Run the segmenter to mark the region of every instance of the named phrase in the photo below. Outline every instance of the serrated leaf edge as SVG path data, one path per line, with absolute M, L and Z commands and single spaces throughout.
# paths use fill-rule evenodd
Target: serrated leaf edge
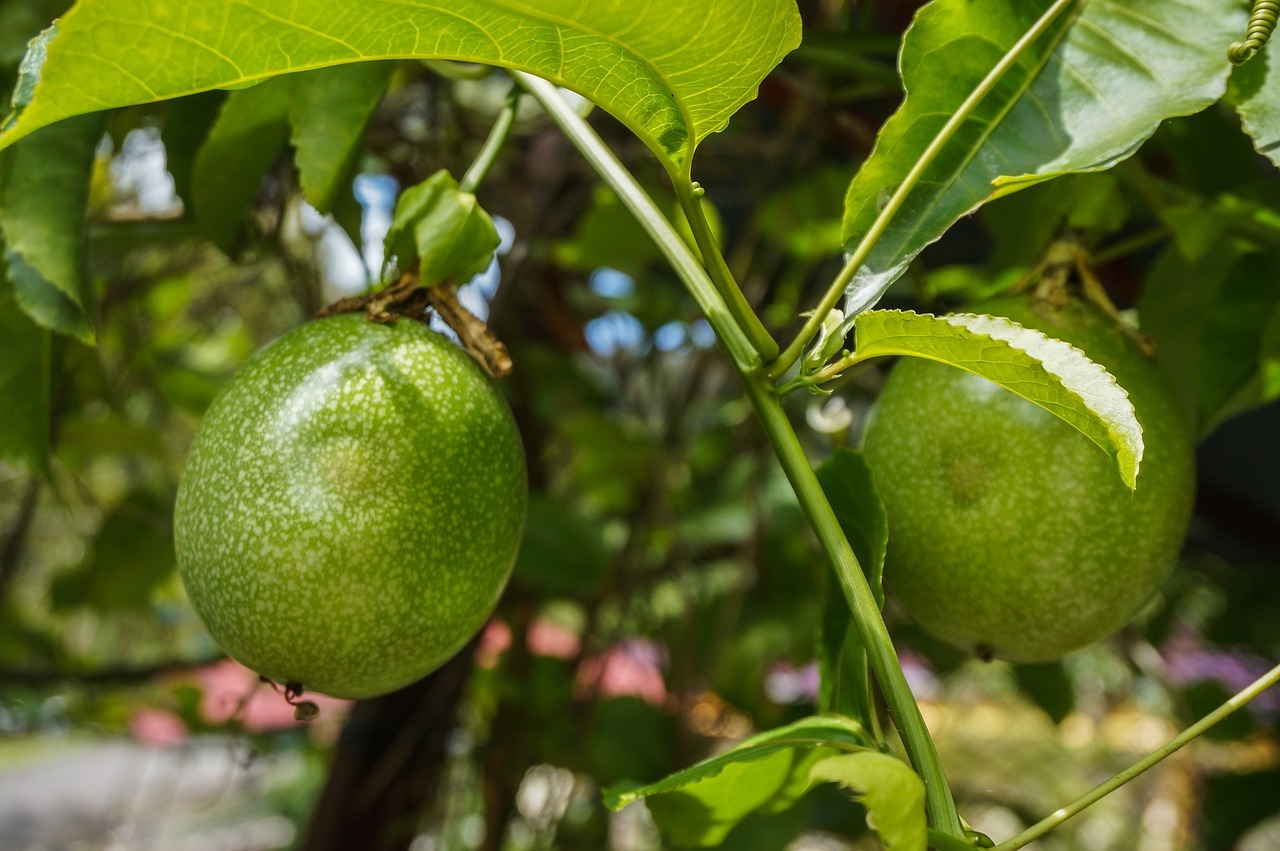
M 940 316 L 912 311 L 883 310 L 860 314 L 859 318 L 866 316 L 899 317 L 905 321 L 915 318 L 938 321 L 1003 344 L 1022 352 L 1034 360 L 1069 393 L 1079 399 L 1112 436 L 1122 479 L 1131 490 L 1135 488 L 1144 452 L 1141 426 L 1127 392 L 1112 374 L 1077 347 L 1007 318 L 974 313 L 957 313 Z M 899 350 L 877 354 L 893 353 L 933 359 L 979 375 L 962 363 L 935 357 L 918 351 Z M 1133 422 L 1137 432 L 1121 427 L 1125 418 Z M 1043 408 L 1050 409 L 1036 400 L 1028 399 Z M 882 346 L 886 336 L 876 343 Z M 1014 387 L 1006 387 L 1013 392 L 1018 393 Z
M 607 808 L 616 811 L 635 801 L 656 794 L 664 794 L 680 790 L 696 783 L 718 777 L 731 764 L 761 761 L 773 753 L 746 754 L 736 759 L 725 759 L 738 751 L 745 751 L 755 746 L 776 744 L 783 747 L 804 745 L 825 746 L 853 752 L 871 748 L 802 734 L 804 730 L 818 728 L 832 729 L 853 735 L 866 736 L 862 727 L 852 720 L 833 715 L 811 719 L 814 723 L 797 722 L 799 736 L 781 735 L 769 738 L 774 731 L 764 731 L 738 744 L 733 750 L 713 755 L 657 781 L 621 791 L 618 784 L 602 792 Z M 681 775 L 688 775 L 688 779 L 660 792 L 646 791 Z M 714 771 L 694 776 L 701 766 L 708 766 L 720 762 Z

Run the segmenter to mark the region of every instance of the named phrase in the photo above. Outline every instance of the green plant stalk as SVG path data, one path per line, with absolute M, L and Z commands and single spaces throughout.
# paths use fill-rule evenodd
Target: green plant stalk
M 912 765 L 926 785 L 926 810 L 935 828 L 950 835 L 963 836 L 959 818 L 936 750 L 907 683 L 871 589 L 787 417 L 768 380 L 755 371 L 761 361 L 696 257 L 632 176 L 582 118 L 569 107 L 553 85 L 521 71 L 512 74 L 539 101 L 572 142 L 656 242 L 703 311 L 743 377 L 746 389 L 775 451 L 838 577 L 890 712 L 898 728 Z
M 771 361 L 779 355 L 779 347 L 748 302 L 729 269 L 712 232 L 695 185 L 686 174 L 671 173 L 671 177 L 678 201 L 685 215 L 711 280 L 739 326 L 749 338 L 764 362 Z
M 473 81 L 486 79 L 493 71 L 492 67 L 488 65 L 468 63 L 464 61 L 437 59 L 423 59 L 422 62 L 432 71 L 448 79 Z
M 1057 0 L 1009 50 L 978 84 L 943 126 L 904 178 L 879 214 L 796 337 L 767 369 L 768 376 L 779 378 L 800 358 L 804 349 L 820 330 L 827 315 L 836 307 L 850 283 L 926 171 L 975 109 L 1036 40 L 1044 33 L 1061 14 L 1081 0 Z
M 505 103 L 481 149 L 459 183 L 460 191 L 473 194 L 487 176 L 510 135 L 518 113 L 519 102 L 523 94 L 523 90 L 514 84 L 507 96 Z
M 1087 793 L 1011 839 L 996 845 L 991 851 L 1015 851 L 1030 843 L 1132 780 L 1174 753 L 1218 723 L 1237 711 L 1280 680 L 1280 665 L 1277 665 L 1257 680 L 1239 692 L 1213 711 L 1153 752 L 1092 789 Z
M 949 834 L 945 834 L 930 827 L 927 832 L 928 847 L 940 851 L 980 851 L 980 847 L 966 838 L 958 838 Z
M 854 553 L 848 542 L 773 388 L 763 376 L 743 375 L 747 392 L 782 467 L 825 553 L 832 565 L 849 606 L 889 712 L 900 734 L 912 765 L 925 783 L 926 808 L 930 823 L 942 832 L 960 837 L 962 829 L 949 786 L 946 781 L 938 754 L 905 677 L 873 593 Z
M 534 75 L 519 71 L 511 71 L 512 76 L 538 101 L 605 182 L 609 185 L 654 241 L 688 289 L 737 367 L 744 372 L 755 371 L 763 360 L 751 339 L 744 332 L 696 256 L 637 182 L 583 118 L 562 98 L 554 85 Z

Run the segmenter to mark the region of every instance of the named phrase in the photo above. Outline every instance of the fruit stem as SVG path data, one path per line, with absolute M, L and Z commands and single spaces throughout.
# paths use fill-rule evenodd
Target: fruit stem
M 928 169 L 981 102 L 1017 63 L 1030 46 L 1047 30 L 1057 18 L 1079 0 L 1056 0 L 991 69 L 950 117 L 917 160 L 878 215 L 795 338 L 775 361 L 766 368 L 772 378 L 780 378 L 800 357 L 804 349 L 820 330 L 827 316 L 845 295 L 847 287 Z M 850 311 L 845 320 L 851 320 L 854 314 L 873 305 L 878 298 L 878 293 L 870 302 Z
M 859 563 L 841 528 L 779 399 L 774 395 L 772 386 L 764 376 L 743 375 L 747 392 L 783 469 L 831 564 L 848 603 L 891 717 L 900 733 L 910 762 L 925 783 L 926 809 L 930 824 L 938 830 L 953 836 L 963 836 L 963 830 L 934 744 L 911 692 L 874 595 Z
M 1011 839 L 996 845 L 991 851 L 1015 851 L 1030 843 L 1148 770 L 1241 708 L 1280 680 L 1280 664 L 1279 664 L 1213 711 L 1153 752 L 1092 789 L 1084 795 Z
M 459 183 L 460 190 L 465 193 L 474 193 L 488 174 L 509 137 L 517 116 L 519 103 L 525 91 L 519 86 L 514 84 L 507 96 L 505 103 L 481 149 Z
M 654 241 L 688 289 L 737 367 L 746 373 L 754 370 L 763 362 L 759 350 L 738 322 L 697 257 L 639 184 L 590 126 L 566 101 L 553 84 L 527 72 L 511 71 L 512 76 L 539 102 L 597 173 L 614 192 Z

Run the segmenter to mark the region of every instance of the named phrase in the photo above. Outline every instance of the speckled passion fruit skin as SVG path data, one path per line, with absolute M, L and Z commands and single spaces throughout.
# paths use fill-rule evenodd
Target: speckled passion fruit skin
M 517 428 L 501 395 L 462 350 L 416 321 L 378 326 L 355 314 L 313 321 L 262 349 L 235 375 L 209 409 L 191 448 L 176 504 L 175 532 L 179 570 L 193 604 L 214 638 L 233 658 L 277 682 L 301 684 L 306 690 L 352 699 L 387 693 L 421 678 L 455 654 L 487 620 L 510 574 L 522 535 L 527 501 L 526 468 Z
M 1110 318 L 1086 303 L 1073 301 L 1057 311 L 1041 313 L 1023 296 L 986 304 L 974 311 L 1001 315 L 1075 345 L 1110 371 L 1128 392 L 1143 430 L 1145 448 L 1135 492 L 1125 487 L 1112 460 L 1097 446 L 1062 420 L 992 383 L 960 369 L 913 357 L 898 362 L 878 401 L 864 439 L 864 451 L 887 510 L 890 534 L 884 575 L 886 584 L 908 613 L 926 630 L 981 655 L 1028 663 L 1053 660 L 1106 637 L 1125 624 L 1160 585 L 1175 562 L 1189 521 L 1194 485 L 1193 446 L 1171 390 L 1156 366 Z

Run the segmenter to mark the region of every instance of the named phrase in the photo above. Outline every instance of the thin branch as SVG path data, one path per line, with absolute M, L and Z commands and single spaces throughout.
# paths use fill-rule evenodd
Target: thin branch
M 159 677 L 206 667 L 225 659 L 223 654 L 185 660 L 171 660 L 147 666 L 125 666 L 82 671 L 66 670 L 46 670 L 0 669 L 0 682 L 31 686 L 45 686 L 58 684 L 77 683 L 89 685 L 126 685 L 146 682 Z
M 1174 753 L 1241 708 L 1280 680 L 1280 665 L 1277 665 L 1253 683 L 1228 700 L 1218 708 L 1153 752 L 1120 772 L 1017 836 L 995 846 L 993 851 L 1015 851 L 1035 840 L 1132 780 Z
M 701 200 L 703 191 L 683 175 L 673 173 L 671 177 L 678 201 L 685 215 L 711 280 L 739 326 L 750 340 L 762 359 L 768 361 L 777 357 L 780 349 L 751 306 L 734 278 L 714 237 Z
M 28 479 L 19 502 L 18 512 L 9 525 L 0 541 L 0 603 L 4 600 L 20 562 L 37 504 L 42 484 L 40 477 L 33 473 Z

